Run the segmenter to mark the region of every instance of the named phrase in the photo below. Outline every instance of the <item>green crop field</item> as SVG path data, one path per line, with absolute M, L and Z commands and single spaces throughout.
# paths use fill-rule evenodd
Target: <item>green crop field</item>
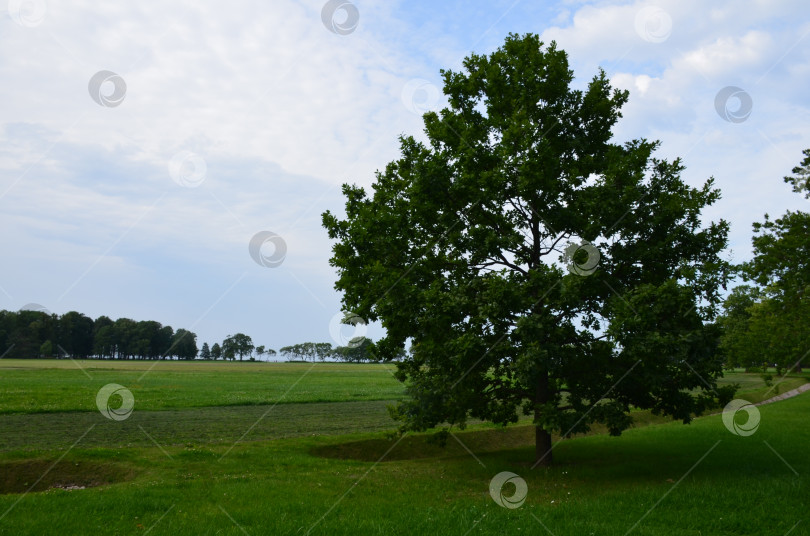
M 214 363 L 0 360 L 0 534 L 148 534 L 152 535 L 371 534 L 734 535 L 810 535 L 808 475 L 810 471 L 810 393 L 759 407 L 760 426 L 749 436 L 732 434 L 719 415 L 704 416 L 685 427 L 638 411 L 635 426 L 617 438 L 601 431 L 554 443 L 555 466 L 533 469 L 533 429 L 526 421 L 506 429 L 479 423 L 451 435 L 445 448 L 427 442 L 424 435 L 391 436 L 395 427 L 385 408 L 404 394 L 389 365 L 250 363 Z M 766 386 L 759 375 L 733 372 L 724 381 L 742 385 L 736 397 L 756 402 L 806 383 L 808 374 L 791 376 L 775 387 Z M 106 419 L 96 406 L 99 389 L 113 382 L 132 392 L 133 412 L 121 420 Z M 490 482 L 503 470 L 517 474 L 526 484 L 525 502 L 518 508 L 501 507 L 490 495 Z M 115 409 L 124 399 L 116 394 L 108 407 Z M 503 495 L 510 498 L 515 484 L 505 484 Z

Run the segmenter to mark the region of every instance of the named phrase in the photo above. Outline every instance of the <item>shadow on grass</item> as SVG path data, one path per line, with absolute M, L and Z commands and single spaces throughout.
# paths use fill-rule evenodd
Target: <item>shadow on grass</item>
M 448 436 L 445 447 L 430 441 L 431 436 L 426 434 L 409 435 L 402 438 L 395 448 L 396 439 L 378 438 L 319 446 L 309 452 L 317 457 L 363 461 L 392 461 L 433 458 L 450 458 L 460 456 L 470 456 L 469 451 L 477 454 L 531 446 L 534 442 L 534 427 L 530 425 L 460 432 L 455 431 L 453 436 Z
M 447 438 L 446 446 L 442 446 L 430 441 L 431 434 L 416 434 L 404 437 L 393 449 L 396 439 L 378 438 L 331 444 L 316 447 L 310 450 L 310 454 L 324 458 L 376 462 L 464 457 L 504 456 L 520 466 L 532 466 L 533 462 L 516 461 L 533 459 L 534 427 L 528 423 L 503 427 L 461 431 L 457 430 Z M 575 446 L 563 462 L 555 465 L 580 464 L 596 467 L 624 462 L 631 466 L 642 466 L 645 460 L 667 458 L 673 461 L 683 456 L 687 460 L 693 456 L 692 449 L 674 445 L 686 437 L 688 442 L 697 440 L 692 433 L 678 434 L 678 427 L 671 427 L 663 434 L 668 439 L 660 443 L 657 438 L 642 442 L 624 441 L 627 432 L 619 439 L 609 438 L 604 425 L 593 425 L 589 433 L 576 435 L 573 439 L 591 436 L 602 436 L 606 443 L 590 444 L 585 452 Z M 668 417 L 653 414 L 648 410 L 632 412 L 634 423 L 630 430 L 677 422 Z M 776 389 L 761 386 L 757 389 L 738 393 L 747 399 L 757 401 L 775 395 Z M 805 383 L 805 378 L 787 379 L 782 386 L 782 391 Z M 727 439 L 718 418 L 715 432 L 704 438 L 716 437 Z M 723 408 L 718 407 L 705 413 L 697 421 L 718 414 Z M 554 447 L 564 447 L 568 440 L 559 442 L 559 436 L 553 436 Z M 697 441 L 694 445 L 698 448 L 703 442 Z M 688 430 L 693 428 L 687 424 L 683 429 Z
M 384 438 L 375 438 L 320 446 L 311 449 L 310 453 L 318 457 L 362 461 L 391 461 L 436 458 L 453 458 L 459 456 L 479 455 L 530 448 L 534 448 L 535 432 L 532 424 L 518 424 L 505 427 L 497 427 L 489 425 L 484 429 L 457 431 L 447 437 L 446 445 L 442 446 L 432 441 L 430 433 L 406 435 L 394 449 L 396 439 Z M 668 418 L 651 415 L 649 411 L 634 412 L 634 428 L 672 421 Z M 579 434 L 574 437 L 582 437 L 598 435 L 607 435 L 607 428 L 603 425 L 593 425 L 591 431 L 586 434 Z M 551 437 L 554 443 L 559 442 L 559 435 L 555 435 Z

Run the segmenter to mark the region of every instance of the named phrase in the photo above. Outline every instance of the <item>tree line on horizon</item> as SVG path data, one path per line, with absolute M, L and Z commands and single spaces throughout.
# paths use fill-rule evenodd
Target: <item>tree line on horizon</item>
M 331 360 L 349 362 L 370 362 L 376 360 L 371 351 L 373 343 L 369 338 L 361 337 L 349 341 L 346 346 L 333 347 L 332 343 L 324 342 L 320 343 L 308 342 L 281 347 L 278 352 L 263 346 L 254 346 L 251 337 L 238 333 L 227 337 L 222 344 L 216 343 L 209 347 L 207 343 L 203 344 L 199 358 L 209 360 L 234 360 L 238 357 L 241 362 L 246 356 L 250 360 L 256 360 L 253 356 L 254 352 L 260 359 L 266 355 L 270 359 L 278 355 L 289 361 L 324 361 Z
M 112 319 L 103 315 L 95 320 L 79 312 L 71 311 L 61 315 L 43 311 L 23 309 L 19 311 L 0 310 L 0 358 L 32 359 L 37 358 L 89 358 L 131 360 L 180 359 L 226 360 L 255 361 L 256 357 L 272 359 L 278 355 L 290 361 L 321 361 L 368 362 L 374 360 L 371 353 L 372 341 L 364 337 L 348 342 L 346 346 L 333 347 L 332 343 L 318 343 L 308 342 L 282 347 L 278 352 L 263 345 L 254 345 L 252 338 L 242 333 L 231 334 L 221 342 L 210 345 L 206 342 L 198 350 L 196 334 L 183 328 L 175 330 L 156 321 L 138 321 L 127 318 Z
M 94 320 L 80 312 L 72 311 L 59 315 L 43 311 L 23 309 L 19 311 L 0 310 L 0 346 L 4 358 L 76 358 L 129 359 L 194 359 L 198 353 L 195 333 L 182 328 L 175 330 L 156 321 L 138 321 L 127 318 L 112 319 L 103 315 Z

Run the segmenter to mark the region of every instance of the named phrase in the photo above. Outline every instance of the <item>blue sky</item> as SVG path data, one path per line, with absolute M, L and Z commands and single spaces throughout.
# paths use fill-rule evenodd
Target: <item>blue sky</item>
M 359 17 L 355 28 L 338 9 L 333 22 L 353 27 L 342 34 L 331 32 L 322 19 L 325 2 L 284 0 L 269 2 L 52 2 L 12 0 L 0 18 L 0 251 L 0 309 L 16 310 L 32 301 L 60 314 L 74 309 L 89 315 L 151 319 L 197 332 L 199 341 L 212 343 L 240 330 L 270 348 L 307 341 L 335 341 L 334 319 L 340 310 L 340 297 L 333 289 L 335 274 L 328 264 L 330 243 L 319 223 L 323 210 L 342 211 L 341 182 L 371 185 L 375 171 L 397 157 L 398 134 L 422 135 L 420 112 L 441 107 L 439 68 L 458 69 L 465 54 L 492 52 L 509 32 L 536 32 L 567 50 L 579 85 L 587 82 L 600 67 L 632 96 L 615 131 L 617 141 L 641 137 L 662 140 L 661 157 L 683 157 L 686 182 L 697 185 L 714 175 L 724 197 L 705 217 L 732 222 L 730 259 L 737 261 L 750 257 L 751 222 L 808 204 L 780 180 L 801 160 L 801 150 L 810 146 L 810 7 L 805 0 L 766 1 L 550 2 L 521 1 L 453 2 L 352 2 Z M 262 230 L 278 234 L 288 248 L 279 266 L 265 267 L 254 261 L 247 248 L 252 237 Z M 716 95 L 727 86 L 739 87 L 751 100 L 750 116 L 739 122 L 726 121 L 715 108 Z M 90 78 L 103 69 L 119 75 L 97 89 L 96 97 L 110 95 L 117 82 L 126 84 L 123 102 L 101 105 L 90 96 Z M 731 99 L 727 108 L 733 115 L 740 101 Z

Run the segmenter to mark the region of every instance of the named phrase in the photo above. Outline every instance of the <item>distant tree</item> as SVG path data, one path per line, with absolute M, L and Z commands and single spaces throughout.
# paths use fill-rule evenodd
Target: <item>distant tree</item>
M 174 329 L 170 326 L 162 326 L 153 337 L 151 341 L 151 346 L 154 356 L 164 356 L 168 354 L 174 341 Z
M 246 354 L 249 357 L 255 347 L 254 346 L 251 337 L 241 333 L 236 334 L 228 337 L 223 342 L 223 352 L 228 356 L 239 356 L 241 362 Z
M 211 355 L 214 360 L 216 360 L 220 359 L 223 355 L 221 347 L 218 343 L 214 343 L 212 347 L 211 348 Z
M 94 326 L 93 327 L 94 331 L 94 335 L 102 328 L 108 326 L 112 326 L 115 322 L 107 316 L 102 315 L 97 318 L 94 322 Z
M 302 343 L 292 345 L 281 348 L 280 352 L 289 359 L 294 360 L 305 360 L 304 347 Z
M 134 356 L 138 359 L 152 359 L 161 357 L 161 354 L 154 354 L 151 347 L 151 343 L 152 339 L 157 337 L 158 331 L 162 327 L 160 323 L 155 321 L 137 321 L 132 336 L 133 345 L 132 349 Z
M 761 354 L 759 361 L 763 367 L 775 367 L 780 377 L 786 370 L 802 372 L 803 360 L 806 356 L 810 342 L 810 300 L 806 299 L 798 300 L 794 303 L 787 303 L 780 300 L 770 298 L 763 300 L 752 307 L 748 336 L 743 339 L 753 351 Z
M 760 345 L 750 346 L 748 339 L 753 308 L 762 298 L 762 292 L 757 288 L 746 285 L 741 285 L 734 288 L 724 301 L 722 314 L 716 319 L 721 332 L 719 344 L 727 368 L 741 367 L 750 368 L 754 366 L 761 367 L 765 360 L 765 356 Z
M 222 355 L 225 360 L 235 360 L 236 353 L 235 342 L 230 335 L 223 340 L 222 347 Z
M 741 285 L 734 288 L 723 303 L 723 313 L 716 319 L 721 331 L 720 340 L 720 350 L 723 356 L 726 367 L 730 368 L 739 367 L 749 367 L 756 363 L 760 367 L 763 355 L 758 351 L 758 356 L 754 358 L 753 353 L 758 348 L 750 348 L 743 344 L 743 339 L 750 328 L 751 316 L 751 310 L 754 305 L 760 302 L 762 295 L 759 289 L 748 285 Z
M 372 347 L 372 341 L 365 337 L 359 337 L 351 340 L 347 346 L 339 346 L 332 351 L 336 359 L 348 362 L 365 362 L 373 360 Z
M 273 360 L 277 353 L 274 349 L 267 349 L 265 352 L 268 357 L 268 360 Z
M 47 340 L 56 341 L 58 336 L 58 316 L 43 311 L 27 310 L 18 311 L 15 333 L 13 337 L 15 341 L 14 353 L 5 357 L 15 357 L 33 358 L 39 356 L 40 345 Z
M 261 360 L 262 357 L 265 353 L 265 346 L 261 345 L 255 348 L 256 353 L 259 359 Z
M 113 324 L 105 325 L 98 329 L 94 337 L 94 347 L 93 351 L 95 355 L 104 358 L 112 359 L 116 357 L 116 348 L 114 328 Z
M 333 352 L 333 348 L 331 343 L 315 343 L 314 348 L 315 354 L 320 361 L 324 361 L 332 356 Z
M 212 355 L 209 346 L 207 342 L 205 342 L 202 346 L 200 353 L 200 358 L 206 360 L 210 360 Z
M 13 351 L 13 341 L 11 337 L 11 333 L 14 329 L 16 322 L 16 315 L 8 311 L 0 310 L 0 349 L 1 355 L 7 355 Z
M 114 346 L 112 342 L 112 328 L 114 324 L 113 320 L 106 316 L 102 315 L 94 321 L 93 332 L 93 347 L 92 351 L 93 355 L 103 358 L 113 358 Z
M 40 347 L 40 357 L 49 358 L 53 357 L 54 352 L 53 349 L 53 345 L 51 341 L 47 339 Z
M 310 360 L 314 362 L 317 356 L 317 345 L 312 342 L 307 342 L 302 344 L 302 352 L 306 360 Z
M 71 311 L 58 318 L 57 325 L 57 329 L 58 333 L 57 338 L 58 344 L 62 351 L 67 353 L 69 357 L 75 358 L 82 357 L 88 357 L 93 353 L 94 331 L 94 323 L 92 319 L 82 314 L 75 311 Z
M 754 255 L 752 260 L 742 265 L 744 278 L 757 284 L 762 292 L 762 300 L 750 308 L 749 332 L 739 342 L 741 347 L 747 347 L 749 351 L 761 351 L 766 355 L 767 362 L 780 370 L 785 369 L 802 371 L 802 361 L 810 344 L 810 239 L 810 213 L 799 211 L 788 211 L 781 217 L 772 221 L 767 213 L 762 223 L 753 223 L 754 236 L 752 240 Z M 810 199 L 810 149 L 805 149 L 803 162 L 793 169 L 794 176 L 784 177 L 784 181 L 792 185 L 794 191 Z
M 176 331 L 172 343 L 172 350 L 170 351 L 171 355 L 177 356 L 180 359 L 185 359 L 189 360 L 193 359 L 197 356 L 198 350 L 196 343 L 196 334 L 187 330 L 181 328 Z

